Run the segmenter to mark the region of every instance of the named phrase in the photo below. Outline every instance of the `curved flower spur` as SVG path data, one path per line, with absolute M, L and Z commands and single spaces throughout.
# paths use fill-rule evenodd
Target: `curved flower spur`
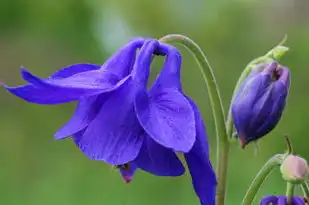
M 202 205 L 211 205 L 215 203 L 215 192 L 217 183 L 215 174 L 209 158 L 209 151 L 208 138 L 202 117 L 198 108 L 193 101 L 187 95 L 186 98 L 194 110 L 195 126 L 196 132 L 194 145 L 190 151 L 186 153 L 183 152 L 191 175 L 193 185 Z M 182 89 L 180 78 L 180 71 L 182 62 L 180 53 L 175 47 L 165 44 L 161 44 L 160 49 L 166 56 L 165 62 L 162 70 L 148 92 L 148 94 L 145 92 L 139 96 L 136 101 L 136 110 L 141 123 L 147 132 L 147 126 L 151 131 L 151 121 L 147 120 L 146 116 L 154 116 L 161 112 L 151 113 L 154 111 L 150 106 L 158 106 L 153 103 L 146 103 L 145 101 L 155 100 L 156 93 L 161 93 L 161 95 L 166 95 L 170 93 L 174 93 L 175 99 L 178 98 L 183 99 Z M 125 168 L 127 168 L 127 174 L 131 179 L 133 174 L 137 167 L 145 171 L 161 176 L 177 176 L 183 174 L 185 170 L 182 164 L 174 152 L 177 151 L 162 146 L 150 137 L 146 137 L 144 141 L 140 152 L 137 158 L 125 167 L 119 167 L 120 171 L 125 181 L 126 181 Z M 188 123 L 187 116 L 180 116 L 182 107 L 169 100 L 165 102 L 171 103 L 168 109 L 171 111 L 177 110 L 177 115 L 179 115 L 179 119 L 184 119 L 183 123 Z M 170 133 L 165 133 L 167 129 L 161 130 L 157 130 L 159 136 L 165 136 Z M 148 105 L 149 107 L 139 114 L 139 106 L 143 105 Z M 167 107 L 162 107 L 157 107 L 166 110 Z
M 242 84 L 235 98 L 232 103 L 232 115 L 235 127 L 237 131 L 237 135 L 240 139 L 243 148 L 249 143 L 258 139 L 269 133 L 276 126 L 280 119 L 285 106 L 290 84 L 290 74 L 287 67 L 280 66 L 277 62 L 275 62 L 268 64 L 259 64 L 250 74 Z

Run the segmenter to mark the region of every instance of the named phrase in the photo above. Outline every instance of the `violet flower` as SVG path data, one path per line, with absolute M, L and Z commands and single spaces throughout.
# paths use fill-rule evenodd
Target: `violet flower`
M 86 64 L 78 64 L 62 69 L 46 79 L 41 79 L 22 69 L 22 77 L 31 84 L 17 87 L 4 87 L 18 97 L 33 103 L 48 104 L 64 103 L 72 101 L 79 101 L 78 106 L 71 120 L 56 133 L 56 139 L 61 139 L 72 136 L 77 145 L 85 155 L 94 160 L 102 160 L 113 165 L 124 164 L 133 160 L 137 157 L 146 135 L 158 143 L 168 148 L 172 148 L 177 151 L 188 152 L 192 147 L 195 140 L 195 126 L 193 110 L 184 95 L 176 89 L 158 85 L 147 93 L 146 88 L 152 57 L 159 49 L 159 41 L 152 39 L 148 40 L 136 39 L 129 43 L 115 54 L 102 66 Z M 167 75 L 165 81 L 175 80 Z M 141 48 L 136 57 L 136 52 L 139 47 Z
M 260 205 L 288 205 L 287 201 L 287 197 L 285 196 L 266 196 L 262 198 L 260 202 Z M 304 198 L 296 196 L 293 196 L 292 201 L 292 205 L 304 205 L 306 204 Z
M 159 176 L 178 176 L 183 174 L 185 169 L 175 152 L 184 153 L 192 178 L 193 185 L 202 205 L 215 205 L 216 177 L 209 159 L 209 147 L 203 121 L 199 111 L 194 102 L 183 93 L 180 78 L 180 70 L 182 61 L 180 53 L 175 47 L 165 44 L 160 44 L 156 39 L 134 39 L 112 56 L 104 65 L 80 64 L 73 65 L 60 70 L 47 79 L 41 79 L 22 69 L 22 76 L 29 84 L 17 87 L 4 87 L 15 95 L 31 103 L 44 104 L 55 104 L 78 101 L 78 105 L 72 119 L 56 133 L 55 138 L 60 139 L 72 136 L 76 144 L 85 155 L 94 160 L 101 160 L 117 166 L 125 181 L 130 182 L 137 168 Z M 146 88 L 153 55 L 162 55 L 166 56 L 162 70 L 150 89 Z

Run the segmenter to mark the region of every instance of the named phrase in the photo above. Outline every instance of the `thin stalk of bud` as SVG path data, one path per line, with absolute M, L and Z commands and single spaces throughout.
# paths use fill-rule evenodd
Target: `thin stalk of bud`
M 242 201 L 241 205 L 251 205 L 258 191 L 265 180 L 274 169 L 274 168 L 279 167 L 281 163 L 284 156 L 285 155 L 280 154 L 276 154 L 278 155 L 275 155 L 267 161 L 261 169 L 257 174 L 251 184 Z
M 304 182 L 301 184 L 302 190 L 304 194 L 305 199 L 307 202 L 308 204 L 309 202 L 309 189 L 308 182 L 304 181 L 306 182 Z
M 293 183 L 289 182 L 287 182 L 286 194 L 287 198 L 287 205 L 292 205 L 292 197 L 293 199 L 295 185 Z

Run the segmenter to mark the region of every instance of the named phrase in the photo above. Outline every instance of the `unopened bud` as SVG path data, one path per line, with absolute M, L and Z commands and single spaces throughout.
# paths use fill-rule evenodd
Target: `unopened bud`
M 285 180 L 290 182 L 293 183 L 299 183 L 303 182 L 306 178 L 309 170 L 308 165 L 306 160 L 298 156 L 294 155 L 288 155 L 283 161 L 280 168 L 282 175 L 282 176 Z

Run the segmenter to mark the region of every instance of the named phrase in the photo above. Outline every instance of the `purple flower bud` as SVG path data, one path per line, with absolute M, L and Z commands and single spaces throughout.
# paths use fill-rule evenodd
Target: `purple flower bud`
M 290 73 L 288 68 L 280 66 L 276 61 L 270 64 L 261 64 L 256 67 L 244 81 L 240 87 L 240 88 L 232 103 L 232 115 L 235 127 L 241 142 L 242 148 L 244 148 L 249 142 L 254 141 L 262 137 L 274 129 L 281 117 L 285 106 L 290 84 Z

